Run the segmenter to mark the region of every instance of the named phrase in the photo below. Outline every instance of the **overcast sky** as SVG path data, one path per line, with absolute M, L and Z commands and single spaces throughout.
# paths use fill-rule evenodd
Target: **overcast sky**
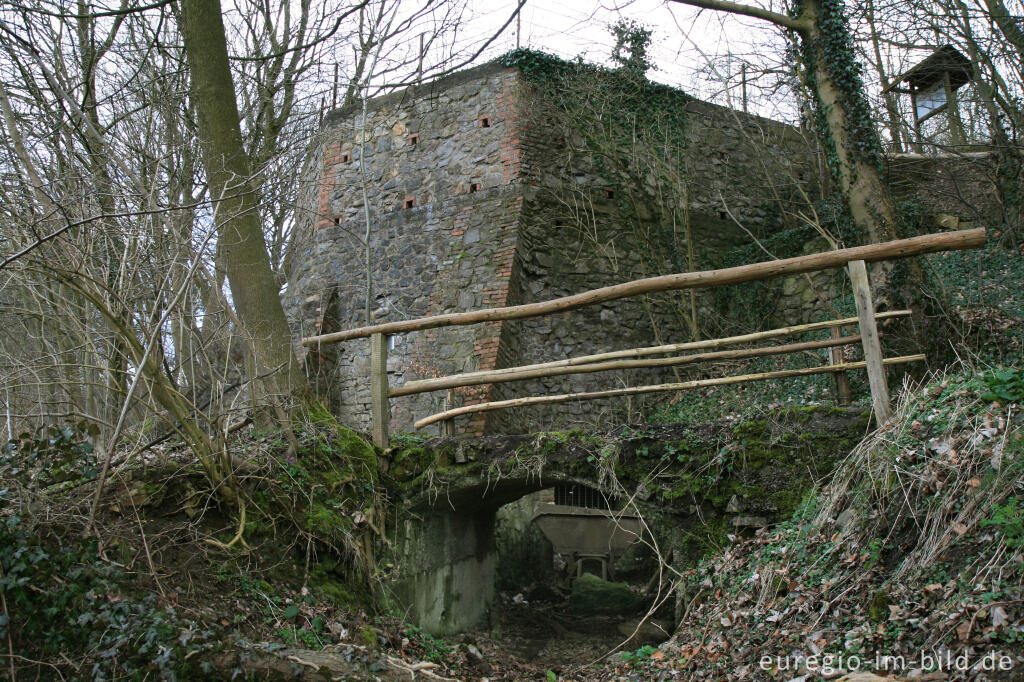
M 738 107 L 741 89 L 740 62 L 777 69 L 784 66 L 783 46 L 777 32 L 764 22 L 707 11 L 700 12 L 682 5 L 655 0 L 570 0 L 561 2 L 528 0 L 522 12 L 518 35 L 521 46 L 555 53 L 568 59 L 582 54 L 589 62 L 607 63 L 614 41 L 606 27 L 623 17 L 641 22 L 653 30 L 652 56 L 658 71 L 647 74 L 656 80 L 680 87 L 694 95 L 724 104 L 727 94 L 732 95 Z M 470 0 L 470 20 L 463 36 L 464 40 L 481 40 L 507 19 L 516 5 L 515 0 Z M 771 78 L 749 84 L 748 93 L 751 109 L 776 118 L 783 118 L 793 115 L 792 98 L 789 92 L 762 92 L 758 86 L 769 87 Z M 495 56 L 515 47 L 517 38 L 516 23 L 488 51 L 487 56 Z M 732 86 L 728 94 L 723 82 L 727 76 Z M 725 56 L 730 54 L 736 57 L 730 62 Z

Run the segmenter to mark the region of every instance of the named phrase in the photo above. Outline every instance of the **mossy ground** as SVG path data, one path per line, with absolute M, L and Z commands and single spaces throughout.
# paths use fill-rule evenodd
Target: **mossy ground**
M 1007 647 L 1011 630 L 991 625 L 993 610 L 1018 598 L 1019 578 L 1005 561 L 1019 555 L 1024 536 L 1018 494 L 1006 492 L 1024 450 L 1014 407 L 984 402 L 982 396 L 1004 396 L 1012 404 L 1024 383 L 1020 370 L 955 377 L 934 384 L 907 410 L 899 428 L 888 430 L 855 458 L 846 457 L 867 426 L 865 410 L 819 407 L 778 409 L 755 417 L 693 426 L 678 424 L 619 428 L 603 433 L 568 432 L 508 438 L 409 440 L 384 456 L 330 424 L 298 427 L 296 449 L 280 433 L 244 434 L 232 450 L 253 506 L 240 542 L 228 551 L 206 541 L 226 542 L 237 532 L 237 515 L 218 507 L 200 472 L 188 462 L 122 472 L 112 482 L 110 499 L 100 508 L 100 543 L 82 543 L 73 522 L 88 497 L 88 484 L 68 489 L 55 508 L 69 523 L 42 526 L 31 508 L 12 526 L 11 498 L 5 497 L 3 552 L 30 548 L 18 555 L 64 567 L 60 577 L 36 569 L 22 593 L 4 583 L 9 605 L 20 599 L 10 622 L 17 652 L 64 667 L 54 652 L 27 644 L 26 615 L 42 608 L 71 615 L 86 636 L 94 623 L 108 632 L 111 619 L 133 623 L 106 667 L 216 679 L 277 647 L 310 650 L 337 643 L 363 668 L 350 678 L 359 679 L 387 650 L 428 651 L 427 639 L 416 645 L 401 622 L 364 615 L 380 602 L 368 587 L 357 560 L 366 538 L 384 545 L 374 514 L 380 491 L 388 489 L 391 503 L 426 497 L 428 489 L 452 491 L 465 480 L 487 484 L 535 477 L 541 464 L 546 476 L 584 482 L 635 498 L 653 527 L 673 529 L 663 546 L 677 549 L 673 563 L 686 572 L 695 614 L 721 622 L 705 597 L 716 592 L 739 612 L 746 579 L 758 572 L 766 619 L 809 597 L 804 582 L 841 587 L 857 579 L 858 609 L 844 626 L 860 633 L 857 614 L 885 632 L 872 646 L 895 645 L 909 629 L 892 625 L 892 607 L 907 609 L 908 589 L 891 575 L 909 562 L 922 565 L 912 585 L 941 585 L 944 613 L 966 613 L 986 623 L 978 642 Z M 793 519 L 746 542 L 731 523 L 730 503 L 740 504 L 741 513 Z M 957 532 L 959 519 L 971 520 L 965 535 L 927 555 L 918 538 L 920 525 Z M 986 592 L 956 587 L 980 559 L 1005 568 L 999 580 L 985 582 Z M 833 498 L 855 510 L 849 532 L 833 525 L 841 510 L 823 511 Z M 81 661 L 92 660 L 103 652 L 86 640 L 65 640 Z M 916 506 L 909 517 L 891 502 L 908 494 Z M 69 593 L 62 585 L 69 574 L 83 576 L 79 593 Z M 437 655 L 441 661 L 463 660 L 453 645 Z M 722 563 L 724 557 L 756 556 L 759 563 Z M 694 507 L 702 509 L 703 523 L 686 526 Z M 737 555 L 737 542 L 757 548 L 754 555 Z M 4 570 L 12 577 L 14 565 L 4 554 Z M 927 521 L 937 513 L 947 526 Z M 155 659 L 147 646 L 167 654 Z
M 381 539 L 377 528 L 378 491 L 377 451 L 352 431 L 321 415 L 302 415 L 287 434 L 275 431 L 238 434 L 230 449 L 246 511 L 242 526 L 239 509 L 222 503 L 186 451 L 167 446 L 158 465 L 129 467 L 113 474 L 97 518 L 97 537 L 81 538 L 82 515 L 91 494 L 90 469 L 59 488 L 28 485 L 0 492 L 0 557 L 3 567 L 0 589 L 7 600 L 0 647 L 6 650 L 8 641 L 26 664 L 21 675 L 79 677 L 86 670 L 115 679 L 156 674 L 165 679 L 217 679 L 254 672 L 249 663 L 263 655 L 247 651 L 251 641 L 316 650 L 336 638 L 329 625 L 359 621 L 357 614 L 378 609 L 373 564 L 364 560 Z M 29 440 L 4 454 L 7 462 L 38 459 L 42 449 Z M 80 456 L 87 434 L 67 438 L 67 454 Z M 349 658 L 375 660 L 363 643 L 355 641 Z

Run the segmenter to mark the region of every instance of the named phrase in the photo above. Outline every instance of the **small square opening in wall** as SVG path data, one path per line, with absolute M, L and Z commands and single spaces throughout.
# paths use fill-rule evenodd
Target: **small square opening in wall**
M 489 116 L 481 116 L 478 120 L 479 127 L 484 128 L 489 128 L 491 125 Z
M 404 199 L 403 206 L 406 209 L 410 209 L 415 207 L 416 203 L 415 197 L 409 196 Z
M 344 163 L 349 163 L 351 160 L 351 155 L 348 153 L 346 153 L 341 156 L 341 162 Z
M 335 216 L 333 220 L 333 224 L 336 225 L 341 225 L 342 219 L 341 221 L 341 216 Z
M 410 146 L 414 146 L 418 145 L 421 136 L 417 133 L 413 133 L 408 136 L 408 143 Z
M 481 184 L 479 183 L 470 183 L 469 185 L 468 192 L 471 193 L 475 193 L 481 190 Z
M 607 199 L 614 199 L 616 192 L 615 188 L 611 187 L 606 187 L 604 191 Z

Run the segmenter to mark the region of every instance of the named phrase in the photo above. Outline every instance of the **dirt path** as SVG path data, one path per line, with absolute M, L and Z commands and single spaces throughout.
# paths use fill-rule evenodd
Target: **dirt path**
M 616 660 L 627 638 L 617 628 L 631 619 L 620 616 L 583 616 L 572 613 L 566 605 L 541 602 L 533 603 L 516 603 L 501 599 L 496 606 L 496 628 L 467 634 L 462 639 L 465 644 L 475 646 L 483 656 L 481 661 L 467 661 L 472 667 L 462 672 L 466 679 L 475 679 L 468 675 L 476 672 L 490 680 L 544 680 L 549 678 L 548 671 L 554 673 L 558 680 L 607 680 L 609 672 L 602 664 Z M 640 646 L 629 643 L 628 647 Z

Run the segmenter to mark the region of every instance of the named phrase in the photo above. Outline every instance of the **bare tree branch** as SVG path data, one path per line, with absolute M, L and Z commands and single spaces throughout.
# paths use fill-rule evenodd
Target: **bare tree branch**
M 805 17 L 796 18 L 754 6 L 723 0 L 670 0 L 670 1 L 700 8 L 726 12 L 730 13 L 768 21 L 777 25 L 802 33 L 808 31 L 810 27 L 809 21 Z

